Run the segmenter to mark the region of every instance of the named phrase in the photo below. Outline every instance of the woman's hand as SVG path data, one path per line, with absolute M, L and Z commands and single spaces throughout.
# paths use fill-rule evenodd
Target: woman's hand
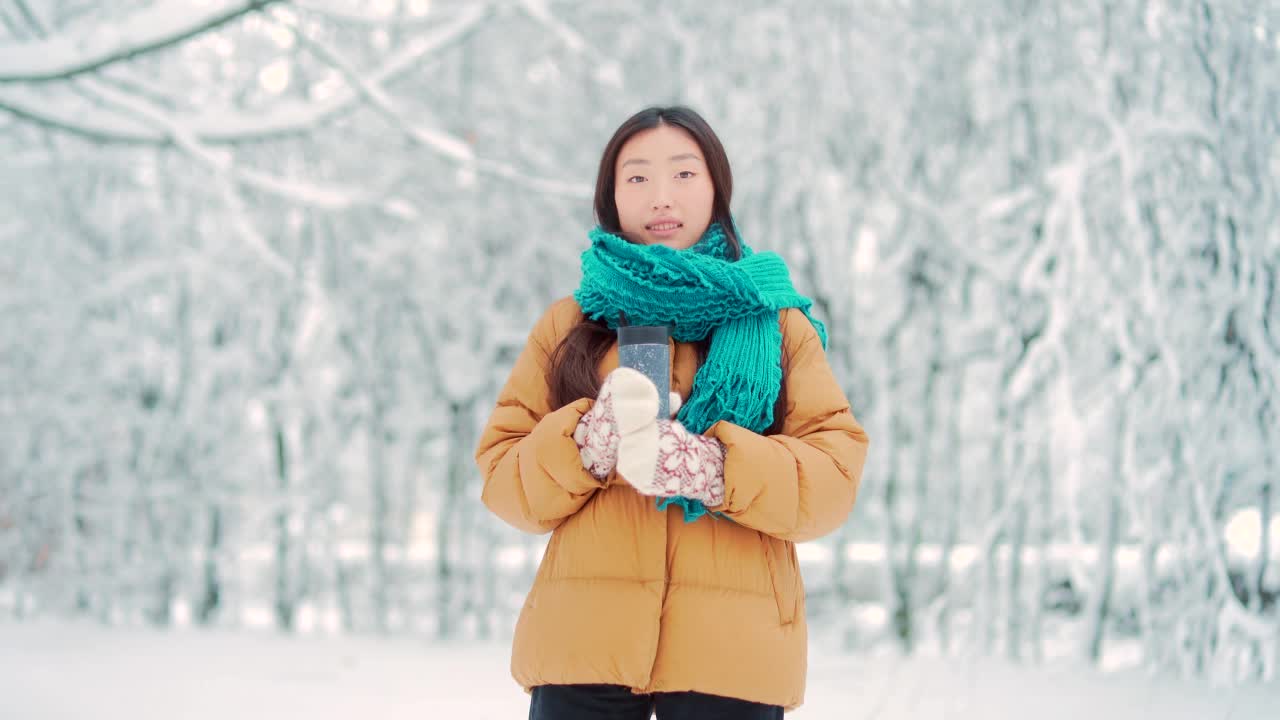
M 642 374 L 628 368 L 619 368 L 610 375 L 610 406 L 617 432 L 616 465 L 619 475 L 642 494 L 660 497 L 681 496 L 698 500 L 709 506 L 721 505 L 724 494 L 724 447 L 718 440 L 689 432 L 679 421 L 658 418 L 658 391 L 655 385 Z
M 615 469 L 621 435 L 614 408 L 614 395 L 617 384 L 636 385 L 636 376 L 651 388 L 656 398 L 657 387 L 639 372 L 628 368 L 619 368 L 608 375 L 593 406 L 580 420 L 574 434 L 575 441 L 578 446 L 583 466 L 598 480 L 604 480 Z M 673 418 L 678 411 L 683 401 L 678 393 L 672 392 L 670 396 L 670 411 Z M 657 407 L 655 402 L 651 417 L 656 416 Z

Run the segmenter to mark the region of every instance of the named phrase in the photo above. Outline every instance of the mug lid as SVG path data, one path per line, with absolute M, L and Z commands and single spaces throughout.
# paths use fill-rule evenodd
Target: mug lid
M 619 345 L 653 344 L 668 345 L 669 331 L 666 326 L 626 326 L 617 328 L 618 339 Z

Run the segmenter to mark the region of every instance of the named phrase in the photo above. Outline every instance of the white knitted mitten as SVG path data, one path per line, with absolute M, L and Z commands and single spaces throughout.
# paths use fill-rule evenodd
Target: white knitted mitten
M 605 480 L 616 466 L 619 444 L 621 437 L 614 409 L 614 391 L 619 375 L 615 369 L 606 379 L 592 408 L 581 418 L 574 432 L 574 438 L 579 450 L 583 466 L 598 480 Z M 672 392 L 669 397 L 670 411 L 673 417 L 680 407 L 682 400 L 678 393 Z M 636 371 L 620 367 L 639 376 L 653 388 L 653 383 Z
M 641 494 L 660 497 L 681 496 L 698 500 L 709 507 L 722 504 L 724 495 L 724 445 L 715 439 L 689 432 L 678 420 L 656 419 L 658 407 L 658 389 L 642 373 L 621 367 L 609 376 L 613 380 L 611 403 L 619 436 L 616 466 L 619 474 Z

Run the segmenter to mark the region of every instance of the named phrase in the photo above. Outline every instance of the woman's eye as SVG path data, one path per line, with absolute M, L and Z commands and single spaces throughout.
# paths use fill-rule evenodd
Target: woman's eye
M 677 177 L 683 179 L 688 179 L 694 177 L 695 173 L 685 170 L 687 171 L 682 171 L 677 174 Z
M 644 181 L 646 179 L 642 176 L 632 176 L 627 179 L 627 183 L 635 183 Z

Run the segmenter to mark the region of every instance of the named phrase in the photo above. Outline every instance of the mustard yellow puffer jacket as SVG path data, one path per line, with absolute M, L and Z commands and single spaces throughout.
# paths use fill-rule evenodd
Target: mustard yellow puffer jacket
M 586 397 L 552 412 L 548 402 L 548 356 L 583 315 L 572 297 L 557 301 L 536 324 L 480 438 L 475 456 L 484 480 L 482 500 L 489 509 L 514 527 L 533 533 L 553 532 L 515 629 L 512 675 L 527 691 L 544 684 L 604 683 L 628 686 L 638 693 L 693 691 L 794 708 L 803 702 L 807 661 L 807 631 L 803 588 L 794 543 L 817 538 L 841 526 L 853 507 L 869 443 L 828 365 L 819 337 L 804 315 L 795 309 L 780 312 L 787 405 L 782 434 L 763 436 L 722 420 L 706 431 L 726 446 L 724 505 L 708 508 L 732 519 L 708 516 L 687 524 L 678 508 L 663 513 L 614 473 L 602 483 L 584 470 L 572 435 L 579 420 L 594 402 Z M 672 342 L 671 388 L 687 400 L 699 361 L 695 344 Z M 598 368 L 602 379 L 619 363 L 615 344 Z

